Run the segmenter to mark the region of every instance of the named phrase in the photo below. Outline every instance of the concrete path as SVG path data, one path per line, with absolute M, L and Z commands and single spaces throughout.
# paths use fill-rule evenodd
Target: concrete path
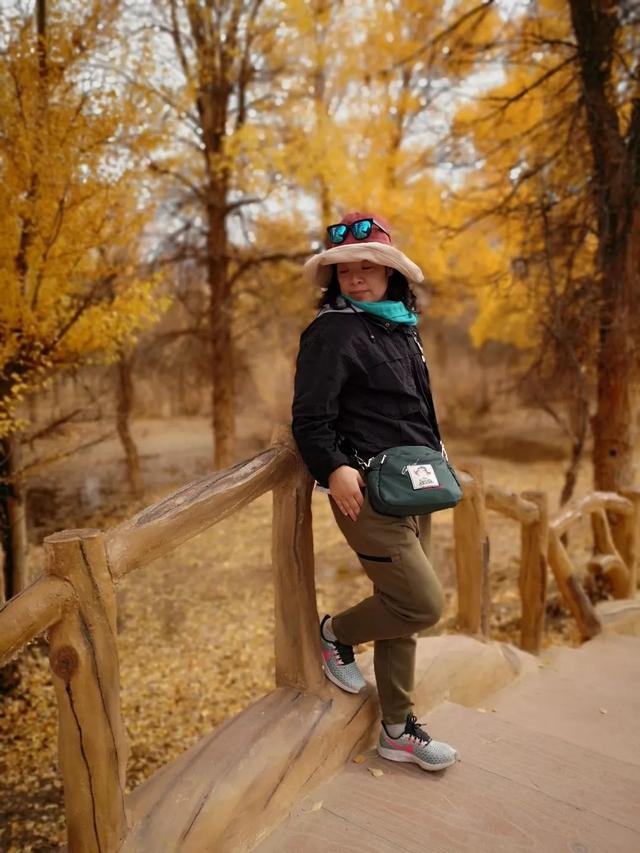
M 576 649 L 561 648 L 541 657 L 539 670 L 486 699 L 481 710 L 446 701 L 420 720 L 435 739 L 448 741 L 457 747 L 461 761 L 442 772 L 428 773 L 413 765 L 396 764 L 381 759 L 373 749 L 366 752 L 364 764 L 349 763 L 338 775 L 309 794 L 256 850 L 265 853 L 454 853 L 633 853 L 640 851 L 640 637 L 605 634 Z M 383 776 L 373 776 L 371 769 L 381 769 Z

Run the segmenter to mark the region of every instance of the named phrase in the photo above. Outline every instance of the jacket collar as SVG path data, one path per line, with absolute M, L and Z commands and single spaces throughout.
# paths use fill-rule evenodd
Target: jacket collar
M 333 306 L 329 304 L 323 306 L 315 317 L 317 318 L 329 313 L 349 314 L 356 313 L 360 315 L 362 319 L 375 325 L 389 332 L 394 332 L 399 326 L 406 335 L 412 335 L 411 328 L 405 324 L 389 320 L 379 317 L 351 304 L 340 296 L 335 301 Z

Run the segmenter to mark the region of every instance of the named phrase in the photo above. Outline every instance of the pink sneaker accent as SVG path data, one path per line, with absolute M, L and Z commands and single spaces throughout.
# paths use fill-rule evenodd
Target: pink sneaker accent
M 404 751 L 412 753 L 414 752 L 414 747 L 411 745 L 402 745 L 387 737 L 385 737 L 386 745 L 396 750 Z

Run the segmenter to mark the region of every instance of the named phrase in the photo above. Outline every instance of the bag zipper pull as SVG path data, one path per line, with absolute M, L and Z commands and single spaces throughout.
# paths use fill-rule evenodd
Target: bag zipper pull
M 357 463 L 364 469 L 369 469 L 371 462 L 374 457 L 372 457 L 366 462 L 361 458 L 357 450 L 354 450 L 354 457 Z

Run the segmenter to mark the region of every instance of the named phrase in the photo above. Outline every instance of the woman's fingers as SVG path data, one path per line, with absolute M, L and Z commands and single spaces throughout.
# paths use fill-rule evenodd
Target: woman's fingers
M 355 521 L 364 502 L 362 488 L 365 484 L 359 471 L 349 466 L 341 466 L 329 476 L 330 492 L 341 512 Z
M 359 512 L 359 508 L 357 509 L 353 508 L 351 505 L 347 505 L 347 510 L 345 514 L 354 522 L 358 519 L 357 518 Z
M 356 522 L 356 520 L 364 500 L 362 494 L 358 491 L 344 496 L 338 501 L 338 505 L 342 512 Z

